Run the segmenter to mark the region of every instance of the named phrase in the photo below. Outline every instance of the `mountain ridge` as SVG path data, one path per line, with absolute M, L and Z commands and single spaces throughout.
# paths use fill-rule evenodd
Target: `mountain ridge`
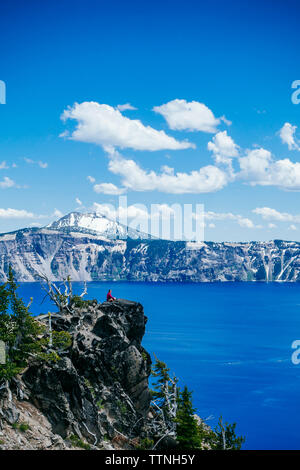
M 70 215 L 70 214 L 47 227 L 25 229 L 0 235 L 0 281 L 6 281 L 9 265 L 12 265 L 17 282 L 34 282 L 39 280 L 38 275 L 44 274 L 54 281 L 59 281 L 70 275 L 73 281 L 132 281 L 165 282 L 266 281 L 280 281 L 300 282 L 300 243 L 294 241 L 274 240 L 266 242 L 212 242 L 206 241 L 191 245 L 183 241 L 174 241 L 158 239 L 144 239 L 138 231 L 140 238 L 111 238 L 106 235 L 112 235 L 115 226 L 109 226 L 109 234 L 106 229 L 108 223 L 105 219 L 104 230 L 98 231 L 91 229 L 91 224 L 87 227 L 64 224 Z

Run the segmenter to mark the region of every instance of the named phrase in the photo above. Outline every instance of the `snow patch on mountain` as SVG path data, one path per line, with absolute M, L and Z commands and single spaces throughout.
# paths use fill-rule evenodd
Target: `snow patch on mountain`
M 82 232 L 90 234 L 94 234 L 102 236 L 107 239 L 125 239 L 129 238 L 134 239 L 145 239 L 149 238 L 149 235 L 127 227 L 122 224 L 112 220 L 105 216 L 94 213 L 86 213 L 72 212 L 61 218 L 59 220 L 47 225 L 47 229 L 71 232 Z

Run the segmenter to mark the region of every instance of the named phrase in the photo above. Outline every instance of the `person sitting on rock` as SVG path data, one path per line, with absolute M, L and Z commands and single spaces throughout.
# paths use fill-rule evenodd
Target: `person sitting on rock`
M 116 298 L 112 296 L 111 291 L 111 290 L 110 288 L 107 294 L 107 301 L 110 302 L 116 300 Z

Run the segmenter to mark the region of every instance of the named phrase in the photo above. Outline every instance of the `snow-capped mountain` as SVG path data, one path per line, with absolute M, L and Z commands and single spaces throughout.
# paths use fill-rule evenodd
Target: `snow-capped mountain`
M 86 213 L 72 212 L 45 227 L 48 229 L 58 230 L 66 232 L 78 232 L 96 235 L 109 239 L 145 239 L 149 238 L 149 235 L 143 233 L 129 228 L 124 225 L 110 219 L 104 215 L 100 215 L 96 213 Z
M 0 281 L 6 281 L 9 265 L 12 266 L 17 282 L 38 281 L 38 274 L 43 273 L 53 280 L 61 280 L 70 275 L 73 281 L 114 280 L 176 282 L 255 281 L 300 282 L 300 242 L 275 240 L 267 242 L 229 243 L 202 242 L 190 249 L 189 244 L 182 241 L 174 241 L 151 239 L 140 232 L 131 229 L 126 239 L 126 227 L 97 214 L 89 214 L 71 213 L 46 227 L 40 229 L 30 228 L 0 235 Z

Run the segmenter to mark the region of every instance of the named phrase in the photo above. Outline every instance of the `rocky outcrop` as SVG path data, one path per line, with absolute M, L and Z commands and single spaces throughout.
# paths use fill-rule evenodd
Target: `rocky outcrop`
M 62 229 L 29 229 L 0 236 L 0 281 L 6 281 L 9 264 L 13 268 L 17 282 L 38 281 L 38 273 L 45 274 L 50 280 L 60 280 L 70 275 L 73 281 L 112 280 L 122 280 L 156 282 L 204 282 L 227 281 L 283 281 L 300 282 L 300 243 L 276 240 L 267 242 L 231 243 L 204 242 L 192 245 L 187 243 L 162 240 L 114 240 L 90 233 L 82 233 L 83 228 Z
M 112 303 L 85 302 L 82 308 L 73 308 L 72 315 L 66 311 L 52 316 L 53 328 L 58 331 L 67 331 L 72 336 L 72 346 L 60 354 L 60 359 L 56 362 L 31 362 L 27 368 L 11 385 L 12 395 L 6 388 L 0 389 L 0 448 L 49 448 L 69 448 L 81 442 L 92 448 L 134 448 L 144 434 L 149 411 L 150 393 L 148 386 L 148 378 L 151 368 L 151 359 L 147 352 L 141 345 L 147 319 L 144 315 L 142 304 L 124 300 L 119 300 Z M 30 427 L 22 432 L 19 425 L 24 421 Z M 38 320 L 45 323 L 48 319 L 41 315 Z

